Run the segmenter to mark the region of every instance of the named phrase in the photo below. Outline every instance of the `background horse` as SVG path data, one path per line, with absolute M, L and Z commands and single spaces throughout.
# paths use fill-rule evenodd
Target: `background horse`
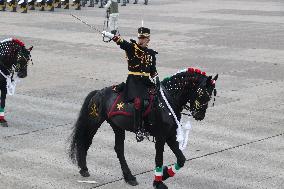
M 0 116 L 0 123 L 3 127 L 7 127 L 8 126 L 7 122 L 4 117 L 4 113 L 5 103 L 7 92 L 7 81 L 9 82 L 13 82 L 15 78 L 15 74 L 17 74 L 17 77 L 21 78 L 25 78 L 27 75 L 27 69 L 28 63 L 31 58 L 31 57 L 30 53 L 33 47 L 26 49 L 24 43 L 17 39 L 15 39 L 9 38 L 0 42 L 0 87 L 1 93 Z
M 87 152 L 98 129 L 105 120 L 110 124 L 115 134 L 115 145 L 114 149 L 121 165 L 123 175 L 126 182 L 131 185 L 137 185 L 138 183 L 128 167 L 124 154 L 124 150 L 125 130 L 134 132 L 134 124 L 132 116 L 134 111 L 134 104 L 125 104 L 119 100 L 120 94 L 113 90 L 113 86 L 91 92 L 86 98 L 81 109 L 79 116 L 71 136 L 71 143 L 69 151 L 69 155 L 73 162 L 77 164 L 80 169 L 80 174 L 85 177 L 90 176 L 86 163 Z M 156 140 L 155 147 L 156 151 L 155 164 L 156 162 L 155 179 L 153 184 L 154 188 L 163 189 L 168 188 L 162 181 L 174 175 L 184 164 L 186 160 L 182 152 L 179 148 L 179 144 L 177 141 L 177 124 L 170 112 L 160 92 L 158 92 L 153 103 L 149 103 L 148 107 L 144 113 L 145 117 L 148 112 L 147 119 L 147 124 L 145 121 L 145 128 Z M 180 120 L 182 110 L 185 108 L 189 109 L 193 117 L 197 120 L 203 120 L 210 100 L 214 90 L 214 96 L 216 96 L 215 82 L 219 76 L 217 74 L 212 80 L 212 76 L 206 76 L 206 73 L 194 68 L 189 68 L 161 81 L 161 89 L 166 97 L 178 120 Z M 163 165 L 163 150 L 166 142 L 177 158 L 177 163 L 168 167 Z M 114 107 L 120 109 L 116 111 L 112 111 Z

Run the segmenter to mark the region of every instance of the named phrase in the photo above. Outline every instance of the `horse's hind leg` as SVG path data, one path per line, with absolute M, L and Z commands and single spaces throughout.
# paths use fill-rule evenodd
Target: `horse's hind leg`
M 93 127 L 88 129 L 89 131 L 89 133 L 85 133 L 85 135 L 83 138 L 85 139 L 83 143 L 79 143 L 78 145 L 82 145 L 77 148 L 82 150 L 77 152 L 77 155 L 78 165 L 80 169 L 79 173 L 84 177 L 89 177 L 90 175 L 87 166 L 86 158 L 87 156 L 87 152 L 92 143 L 92 140 L 97 131 L 99 127 L 99 125 L 97 128 L 97 125 L 85 125 L 88 127 Z
M 97 91 L 92 91 L 86 98 L 81 109 L 79 116 L 75 124 L 73 131 L 71 135 L 71 143 L 69 151 L 69 155 L 73 163 L 77 163 L 77 164 L 80 169 L 80 173 L 83 177 L 87 177 L 91 175 L 89 174 L 86 161 L 87 152 L 89 148 L 92 143 L 92 140 L 98 129 L 104 121 L 105 119 L 103 114 L 99 105 L 100 96 L 96 96 Z M 95 95 L 95 98 L 98 102 L 92 106 L 94 106 L 94 107 L 92 112 L 90 114 L 90 109 L 89 107 L 90 101 Z
M 114 126 L 111 128 L 113 128 L 115 135 L 115 145 L 114 149 L 116 153 L 119 160 L 124 178 L 126 182 L 127 183 L 133 186 L 139 185 L 136 179 L 132 174 L 127 164 L 124 154 L 124 146 L 125 134 L 125 130 L 123 130 Z

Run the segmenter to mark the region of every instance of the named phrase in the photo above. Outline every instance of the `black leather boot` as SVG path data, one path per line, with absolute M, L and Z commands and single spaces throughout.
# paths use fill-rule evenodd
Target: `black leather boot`
M 134 129 L 136 133 L 136 138 L 137 142 L 140 142 L 144 140 L 144 134 L 142 130 L 142 113 L 141 108 L 139 109 L 135 109 L 134 116 Z

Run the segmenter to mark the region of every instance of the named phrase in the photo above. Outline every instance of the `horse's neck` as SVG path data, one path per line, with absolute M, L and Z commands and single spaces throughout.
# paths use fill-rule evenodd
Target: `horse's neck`
M 167 90 L 166 88 L 162 87 L 162 89 L 164 93 L 166 99 L 171 107 L 175 113 L 175 114 L 179 115 L 181 112 L 183 108 L 183 106 L 187 103 L 182 104 L 182 103 L 175 95 L 174 91 L 170 90 L 172 91 Z
M 1 72 L 5 74 L 5 75 L 9 75 L 11 70 L 12 70 L 13 63 L 7 62 L 9 63 L 5 62 L 6 63 L 0 62 L 0 68 Z
M 2 54 L 3 56 L 0 60 L 1 70 L 4 69 L 8 70 L 7 71 L 11 70 L 14 64 L 16 64 L 17 57 L 19 52 L 20 51 L 18 47 L 9 45 L 9 49 L 7 49 L 5 50 L 9 52 L 8 53 L 3 52 L 3 48 L 2 50 Z M 0 54 L 1 56 L 1 52 Z
M 187 104 L 190 99 L 191 94 L 193 91 L 188 89 L 191 87 L 189 86 L 191 84 L 188 84 L 188 86 L 183 87 L 185 88 L 167 90 L 166 87 L 164 90 L 167 95 L 165 96 L 170 99 L 169 102 L 170 104 L 173 108 L 176 113 L 181 113 L 181 110 L 182 112 L 184 106 Z

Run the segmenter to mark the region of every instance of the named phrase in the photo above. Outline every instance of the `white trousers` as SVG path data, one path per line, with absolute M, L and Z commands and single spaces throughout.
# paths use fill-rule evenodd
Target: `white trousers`
M 109 16 L 109 20 L 108 27 L 109 31 L 116 30 L 118 29 L 118 18 L 119 14 L 115 13 L 117 14 L 110 14 Z

